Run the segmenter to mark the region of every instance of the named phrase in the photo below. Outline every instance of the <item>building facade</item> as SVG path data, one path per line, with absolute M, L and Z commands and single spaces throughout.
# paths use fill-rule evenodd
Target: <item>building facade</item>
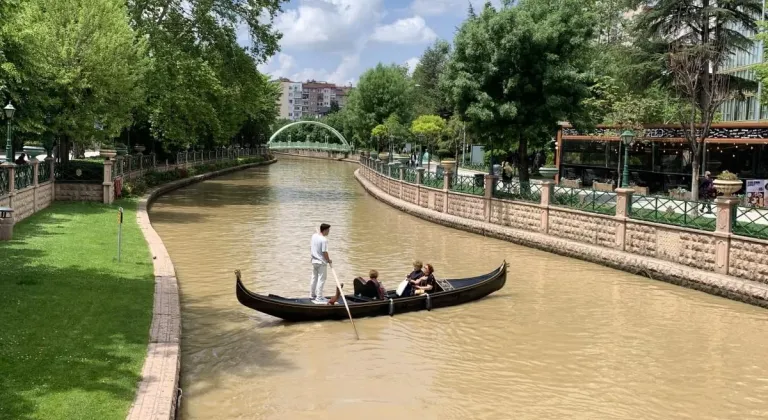
M 756 121 L 768 118 L 768 106 L 760 103 L 760 99 L 763 87 L 760 81 L 757 92 L 747 92 L 743 98 L 736 98 L 728 100 L 722 104 L 720 110 L 722 121 Z M 755 72 L 751 66 L 764 62 L 764 56 L 763 52 L 764 46 L 762 41 L 755 41 L 750 49 L 743 51 L 737 51 L 728 59 L 723 68 L 722 72 L 734 75 L 749 80 L 758 80 Z M 740 28 L 735 28 L 748 37 L 754 37 L 756 33 Z M 765 14 L 765 0 L 763 0 L 763 14 Z
M 281 94 L 278 100 L 278 105 L 280 118 L 294 120 L 298 120 L 308 117 L 320 118 L 330 112 L 334 103 L 343 108 L 346 104 L 348 96 L 352 88 L 351 86 L 339 86 L 330 83 L 312 80 L 304 82 L 295 82 L 285 78 L 279 79 Z

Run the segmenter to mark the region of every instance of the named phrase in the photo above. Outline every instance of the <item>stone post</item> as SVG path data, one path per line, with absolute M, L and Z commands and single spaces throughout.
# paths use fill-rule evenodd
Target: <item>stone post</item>
M 38 211 L 38 187 L 39 183 L 38 179 L 39 175 L 39 166 L 40 162 L 35 158 L 29 161 L 33 168 L 33 213 Z
M 733 226 L 737 216 L 737 206 L 739 202 L 738 198 L 732 197 L 718 197 L 715 201 L 717 211 L 716 215 L 716 228 L 714 234 L 716 238 L 715 257 L 715 272 L 722 274 L 728 274 L 729 268 L 730 244 Z
M 114 200 L 114 185 L 112 179 L 112 168 L 114 161 L 110 159 L 104 161 L 104 177 L 102 185 L 103 185 L 103 204 L 111 204 Z
M 616 212 L 615 219 L 618 221 L 615 239 L 615 244 L 617 249 L 624 250 L 626 249 L 626 226 L 627 222 L 630 218 L 634 190 L 629 188 L 618 188 L 613 191 L 616 193 Z
M 8 207 L 14 208 L 15 184 L 15 169 L 16 165 L 11 162 L 7 162 L 0 165 L 0 168 L 3 168 L 7 170 L 9 182 L 9 187 L 8 191 L 9 199 L 9 203 Z
M 52 157 L 46 157 L 45 160 L 49 165 L 49 181 L 53 182 L 55 179 L 55 175 L 54 171 L 55 159 Z M 53 195 L 53 191 L 52 189 L 52 193 Z
M 425 168 L 419 167 L 415 169 L 417 170 L 416 179 L 416 205 L 420 206 L 421 202 L 420 197 L 422 193 L 422 184 L 423 186 Z
M 453 176 L 452 170 L 453 172 L 453 167 L 451 166 L 452 167 L 444 168 L 443 177 L 443 189 L 445 193 L 446 191 L 446 201 L 447 199 L 447 193 L 450 189 L 453 180 Z M 446 203 L 446 209 L 447 207 L 447 201 Z
M 403 200 L 404 186 L 404 181 L 406 167 L 399 167 L 399 198 Z
M 492 203 L 493 191 L 499 176 L 486 174 L 484 177 L 484 216 L 485 222 L 490 222 L 491 218 L 492 210 Z
M 540 201 L 541 219 L 541 223 L 540 228 L 541 232 L 547 234 L 549 226 L 548 219 L 550 206 L 553 201 L 554 197 L 554 192 L 555 182 L 551 181 L 543 181 L 541 184 L 541 194 Z

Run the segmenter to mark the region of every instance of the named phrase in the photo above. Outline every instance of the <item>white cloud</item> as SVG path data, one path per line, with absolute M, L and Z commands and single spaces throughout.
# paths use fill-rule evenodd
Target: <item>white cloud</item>
M 370 38 L 375 41 L 402 44 L 425 43 L 434 41 L 437 37 L 436 33 L 432 29 L 428 27 L 425 21 L 422 17 L 417 15 L 411 18 L 400 19 L 391 24 L 377 27 Z
M 476 13 L 480 13 L 487 0 L 414 0 L 410 7 L 413 12 L 419 15 L 428 16 L 443 15 L 441 14 L 452 13 L 463 16 L 467 14 L 470 2 L 474 8 Z M 501 0 L 491 0 L 492 5 L 497 8 L 501 6 Z
M 420 61 L 420 58 L 416 57 L 411 57 L 413 58 L 408 59 L 405 63 L 409 70 L 409 74 L 411 74 L 412 75 L 416 67 Z
M 258 70 L 263 73 L 268 74 L 274 79 L 281 77 L 286 77 L 287 74 L 293 70 L 296 64 L 295 59 L 289 55 L 281 52 L 276 55 L 269 58 L 266 63 L 261 64 L 258 66 Z
M 275 18 L 275 27 L 284 34 L 280 45 L 285 48 L 300 49 L 309 49 L 317 51 L 347 53 L 361 49 L 367 39 L 364 34 L 381 19 L 381 0 L 303 0 L 298 8 L 289 10 Z
M 279 53 L 272 57 L 265 63 L 259 66 L 259 70 L 263 73 L 269 74 L 272 79 L 284 77 L 294 81 L 300 81 L 313 80 L 330 82 L 342 85 L 353 84 L 357 81 L 356 75 L 359 73 L 359 55 L 355 54 L 342 57 L 339 65 L 332 72 L 325 69 L 305 68 L 299 70 L 296 60 L 293 56 L 283 53 Z

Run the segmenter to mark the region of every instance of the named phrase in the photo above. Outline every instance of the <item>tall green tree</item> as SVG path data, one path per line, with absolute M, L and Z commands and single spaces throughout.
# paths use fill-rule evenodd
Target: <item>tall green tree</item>
M 23 44 L 28 55 L 35 58 L 24 63 L 28 79 L 45 87 L 50 100 L 37 102 L 51 114 L 50 126 L 65 142 L 72 141 L 87 145 L 94 140 L 106 142 L 131 123 L 133 108 L 143 100 L 142 81 L 147 65 L 145 44 L 130 27 L 124 2 L 120 0 L 58 0 L 54 2 L 43 0 L 30 0 L 22 3 L 14 21 L 16 42 Z
M 370 132 L 376 125 L 384 123 L 387 118 L 394 114 L 402 124 L 409 124 L 412 119 L 413 111 L 413 99 L 414 91 L 412 82 L 407 74 L 407 68 L 399 65 L 384 65 L 380 63 L 374 68 L 370 69 L 361 75 L 357 86 L 349 96 L 347 104 L 355 133 L 362 140 L 368 141 L 370 137 Z
M 446 40 L 437 40 L 435 43 L 427 48 L 422 55 L 419 62 L 413 72 L 412 78 L 416 86 L 415 98 L 416 102 L 415 111 L 416 115 L 424 115 L 435 114 L 447 117 L 451 114 L 452 110 L 450 105 L 439 87 L 439 79 L 445 68 L 450 56 L 451 46 Z
M 646 52 L 649 62 L 662 68 L 658 75 L 667 75 L 667 80 L 683 103 L 679 110 L 679 122 L 691 150 L 692 190 L 693 199 L 698 197 L 699 174 L 704 144 L 703 139 L 707 137 L 719 106 L 739 90 L 752 86 L 744 80 L 720 73 L 727 59 L 736 51 L 750 49 L 754 43 L 745 33 L 758 31 L 755 18 L 762 12 L 762 4 L 757 0 L 701 0 L 693 2 L 688 0 L 637 0 L 633 5 L 646 7 L 636 20 L 637 38 L 635 42 Z
M 584 101 L 591 96 L 590 87 L 593 82 L 588 71 L 589 63 L 584 60 L 590 49 L 590 41 L 594 35 L 594 14 L 587 12 L 579 0 L 564 0 L 554 3 L 547 0 L 522 0 L 518 5 L 504 7 L 500 11 L 487 4 L 479 15 L 464 22 L 454 39 L 454 52 L 441 81 L 447 90 L 461 118 L 470 122 L 473 128 L 482 132 L 497 146 L 507 147 L 516 143 L 520 157 L 521 182 L 528 182 L 527 154 L 529 142 L 542 142 L 551 138 L 558 128 L 558 122 L 567 120 L 578 124 L 589 119 Z

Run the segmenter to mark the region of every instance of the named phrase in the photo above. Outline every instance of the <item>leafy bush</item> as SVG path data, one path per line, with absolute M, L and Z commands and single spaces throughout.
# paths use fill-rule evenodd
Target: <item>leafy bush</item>
M 122 195 L 126 197 L 135 196 L 140 196 L 146 193 L 148 189 L 177 180 L 182 179 L 237 166 L 264 161 L 262 157 L 254 157 L 252 158 L 239 158 L 235 160 L 229 160 L 208 164 L 199 165 L 188 168 L 174 168 L 173 170 L 161 172 L 157 171 L 148 171 L 143 177 L 123 182 Z
M 736 174 L 732 173 L 727 170 L 725 170 L 718 175 L 717 178 L 719 180 L 735 181 L 738 180 L 738 176 Z

